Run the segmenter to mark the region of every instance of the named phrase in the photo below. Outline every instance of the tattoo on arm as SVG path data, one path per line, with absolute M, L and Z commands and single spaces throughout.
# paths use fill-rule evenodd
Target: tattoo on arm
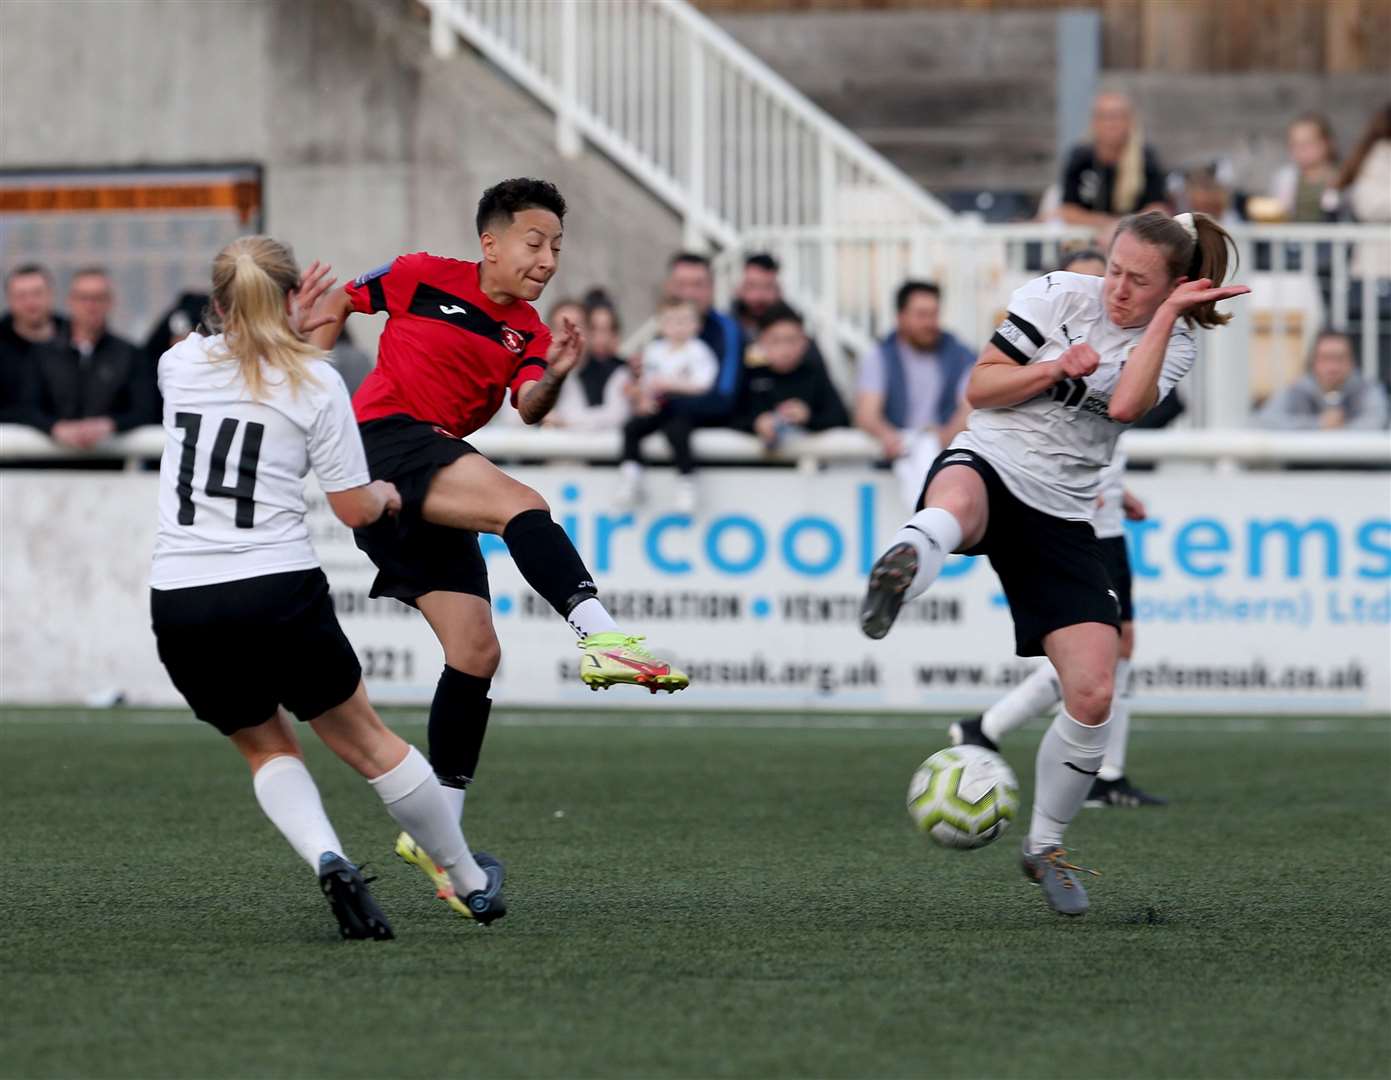
M 564 377 L 555 375 L 549 368 L 538 380 L 529 383 L 524 387 L 519 400 L 519 413 L 525 423 L 534 425 L 540 422 L 555 406 Z

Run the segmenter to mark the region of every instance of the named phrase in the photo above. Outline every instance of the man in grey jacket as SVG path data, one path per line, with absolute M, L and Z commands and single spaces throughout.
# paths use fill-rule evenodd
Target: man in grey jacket
M 1319 334 L 1313 345 L 1308 373 L 1269 399 L 1256 417 L 1258 425 L 1265 428 L 1283 430 L 1380 430 L 1388 427 L 1388 403 L 1386 391 L 1380 384 L 1365 378 L 1356 368 L 1351 338 L 1342 332 L 1328 330 Z

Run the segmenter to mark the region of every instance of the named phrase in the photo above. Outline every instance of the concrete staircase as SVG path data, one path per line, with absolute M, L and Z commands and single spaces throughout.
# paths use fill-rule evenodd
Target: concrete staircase
M 717 14 L 716 22 L 766 63 L 934 193 L 981 189 L 1039 191 L 1053 179 L 1055 151 L 1055 17 L 1050 12 L 1004 11 L 985 19 L 975 12 L 893 10 L 778 14 Z

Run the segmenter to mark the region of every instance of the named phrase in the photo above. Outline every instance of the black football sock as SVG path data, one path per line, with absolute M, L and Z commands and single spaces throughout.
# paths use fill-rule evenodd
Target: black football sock
M 491 679 L 468 674 L 445 665 L 431 705 L 428 724 L 428 743 L 431 766 L 450 798 L 452 806 L 456 801 L 462 809 L 462 792 L 474 777 L 487 728 L 491 705 L 488 695 Z
M 510 520 L 504 528 L 502 536 L 517 567 L 530 586 L 567 620 L 580 637 L 617 628 L 597 600 L 597 590 L 589 572 L 568 536 L 544 509 L 533 509 L 522 512 Z M 587 618 L 573 621 L 572 615 L 582 604 Z

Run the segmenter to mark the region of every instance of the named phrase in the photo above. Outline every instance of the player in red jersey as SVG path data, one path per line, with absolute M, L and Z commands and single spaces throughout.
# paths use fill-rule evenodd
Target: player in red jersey
M 625 682 L 673 692 L 688 685 L 686 674 L 642 648 L 641 639 L 622 633 L 600 601 L 590 572 L 539 494 L 500 470 L 463 440 L 493 416 L 507 392 L 526 423 L 538 424 L 555 405 L 562 383 L 582 353 L 582 333 L 567 318 L 555 340 L 532 306 L 558 267 L 566 203 L 553 184 L 533 179 L 511 179 L 486 190 L 476 212 L 483 258 L 477 264 L 420 253 L 404 255 L 360 277 L 322 302 L 329 320 L 314 336 L 314 344 L 331 349 L 350 313 L 386 312 L 389 316 L 379 343 L 378 362 L 353 399 L 373 479 L 390 479 L 402 495 L 400 517 L 357 531 L 357 542 L 379 569 L 371 594 L 396 598 L 421 610 L 444 647 L 445 664 L 430 711 L 428 739 L 432 766 L 462 813 L 464 789 L 474 775 L 490 711 L 489 687 L 501 656 L 493 625 L 487 576 L 477 533 L 499 534 L 527 582 L 561 614 L 580 637 L 582 679 L 594 689 Z M 403 855 L 427 869 L 407 837 Z

